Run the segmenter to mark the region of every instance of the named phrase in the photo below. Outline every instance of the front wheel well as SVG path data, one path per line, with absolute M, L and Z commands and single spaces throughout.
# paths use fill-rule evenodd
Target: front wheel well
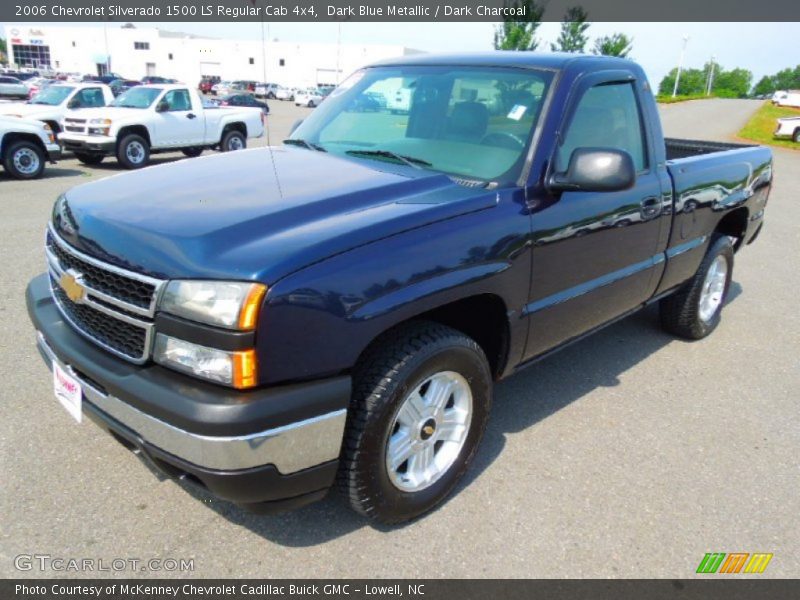
M 487 358 L 493 376 L 496 380 L 504 371 L 508 357 L 510 334 L 505 302 L 498 296 L 491 294 L 481 294 L 455 301 L 417 315 L 395 325 L 375 338 L 361 354 L 359 361 L 375 344 L 380 344 L 384 337 L 409 324 L 424 321 L 446 325 L 470 337 L 480 346 Z
M 748 209 L 744 207 L 740 207 L 727 214 L 720 220 L 715 229 L 715 233 L 735 238 L 734 250 L 738 250 L 744 240 L 747 228 L 749 217 L 749 213 Z
M 151 145 L 151 141 L 150 139 L 149 132 L 145 126 L 141 125 L 134 125 L 132 126 L 127 126 L 122 128 L 117 135 L 117 144 L 119 144 L 125 136 L 130 134 L 134 134 L 138 135 L 142 137 L 147 141 L 148 145 Z
M 2 138 L 2 142 L 0 145 L 0 160 L 5 159 L 5 149 L 14 143 L 20 141 L 27 141 L 35 144 L 43 153 L 47 154 L 46 149 L 42 141 L 34 134 L 12 132 L 7 134 Z

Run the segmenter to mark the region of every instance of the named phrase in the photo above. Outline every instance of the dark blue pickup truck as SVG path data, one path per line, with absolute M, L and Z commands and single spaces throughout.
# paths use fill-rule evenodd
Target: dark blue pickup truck
M 31 281 L 26 297 L 41 353 L 54 372 L 55 395 L 77 420 L 86 415 L 164 472 L 253 510 L 266 512 L 298 506 L 320 498 L 336 483 L 356 511 L 386 523 L 410 519 L 434 507 L 452 490 L 476 452 L 489 416 L 493 384 L 557 349 L 653 302 L 659 302 L 663 327 L 677 335 L 698 340 L 715 330 L 728 292 L 736 252 L 754 240 L 761 229 L 772 176 L 771 151 L 762 147 L 663 138 L 653 94 L 640 67 L 628 60 L 570 55 L 490 53 L 449 56 L 416 55 L 361 69 L 337 88 L 279 147 L 188 160 L 79 186 L 57 200 L 45 235 L 48 272 Z M 408 100 L 364 111 L 365 96 Z

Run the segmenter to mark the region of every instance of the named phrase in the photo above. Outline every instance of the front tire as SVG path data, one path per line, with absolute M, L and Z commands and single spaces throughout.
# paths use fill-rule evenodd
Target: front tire
M 451 328 L 435 323 L 420 322 L 390 332 L 364 354 L 354 372 L 354 390 L 344 438 L 338 485 L 354 510 L 372 519 L 385 523 L 398 523 L 412 519 L 432 509 L 444 500 L 464 474 L 476 451 L 485 429 L 491 405 L 492 379 L 488 363 L 482 350 L 474 340 Z
M 733 271 L 734 259 L 733 244 L 728 236 L 715 235 L 695 275 L 677 291 L 660 302 L 660 317 L 662 326 L 666 331 L 683 338 L 697 340 L 710 335 L 719 324 L 723 307 L 727 298 Z
M 150 149 L 148 142 L 142 137 L 136 134 L 131 134 L 126 136 L 119 142 L 117 152 L 117 157 L 120 164 L 125 168 L 131 170 L 141 168 L 147 165 L 149 161 Z
M 13 177 L 17 179 L 35 179 L 41 177 L 44 170 L 45 158 L 44 153 L 40 147 L 35 143 L 27 140 L 21 140 L 16 142 L 11 143 L 5 152 L 4 166 L 7 172 Z
M 189 148 L 185 148 L 181 150 L 183 154 L 187 157 L 191 158 L 196 157 L 201 155 L 204 149 L 205 148 L 199 147 L 191 147 Z
M 246 138 L 239 130 L 230 130 L 223 135 L 223 137 L 220 146 L 221 151 L 226 152 L 246 149 Z

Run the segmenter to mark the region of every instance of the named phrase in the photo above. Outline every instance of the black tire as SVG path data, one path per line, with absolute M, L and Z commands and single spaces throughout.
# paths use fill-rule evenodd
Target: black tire
M 231 129 L 224 133 L 220 145 L 220 151 L 225 152 L 246 149 L 246 137 L 239 130 Z M 235 146 L 239 143 L 239 147 Z
M 272 99 L 273 101 L 276 97 L 274 93 L 270 92 L 266 97 L 268 99 Z
M 432 509 L 444 500 L 464 474 L 477 449 L 484 432 L 490 411 L 492 392 L 492 378 L 488 363 L 482 350 L 475 341 L 456 330 L 436 323 L 417 322 L 388 333 L 366 351 L 353 373 L 354 387 L 347 422 L 337 482 L 339 488 L 355 511 L 374 520 L 386 523 L 398 523 L 412 519 Z M 386 454 L 399 409 L 407 395 L 433 375 L 443 371 L 453 371 L 465 378 L 472 395 L 472 415 L 464 443 L 454 461 L 433 483 L 418 491 L 403 491 L 392 482 L 386 463 Z
M 120 141 L 117 148 L 117 159 L 122 166 L 127 169 L 136 169 L 144 167 L 148 164 L 150 155 L 150 147 L 146 139 L 139 135 L 135 134 L 130 134 L 123 137 Z M 137 158 L 133 159 L 135 149 Z
M 660 318 L 662 326 L 667 332 L 691 340 L 699 340 L 711 334 L 721 321 L 721 313 L 727 298 L 733 271 L 734 259 L 733 244 L 728 236 L 715 235 L 695 275 L 673 294 L 660 301 Z M 700 302 L 707 275 L 715 260 L 721 256 L 727 262 L 727 271 L 721 301 L 712 315 L 705 319 L 701 318 Z
M 800 129 L 796 129 L 793 135 L 792 140 L 796 143 L 800 143 Z
M 185 148 L 181 150 L 184 155 L 190 158 L 200 156 L 205 149 L 201 147 L 192 147 L 190 148 Z
M 45 158 L 44 151 L 34 142 L 26 140 L 19 140 L 10 144 L 5 150 L 4 166 L 6 171 L 14 178 L 23 180 L 34 179 L 41 177 L 43 173 L 45 165 Z
M 88 165 L 98 165 L 103 162 L 104 156 L 102 155 L 90 154 L 84 153 L 80 153 L 76 152 L 75 157 L 82 163 Z
M 307 105 L 307 107 L 312 108 L 314 108 L 316 106 L 313 100 L 310 100 Z

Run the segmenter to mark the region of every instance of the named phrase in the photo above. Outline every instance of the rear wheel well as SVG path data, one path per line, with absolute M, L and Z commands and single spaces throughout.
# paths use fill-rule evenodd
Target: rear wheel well
M 362 353 L 359 359 L 366 354 L 368 349 L 379 343 L 387 334 L 414 322 L 424 321 L 444 324 L 463 333 L 473 339 L 483 350 L 488 360 L 493 377 L 498 378 L 503 371 L 507 360 L 510 335 L 505 302 L 499 297 L 492 294 L 480 294 L 449 303 L 415 316 L 394 326 L 377 337 Z
M 238 131 L 247 138 L 247 130 L 246 125 L 242 122 L 233 122 L 235 123 L 230 123 L 224 126 L 220 139 L 222 140 L 227 133 L 232 130 Z
M 715 233 L 736 238 L 733 249 L 738 250 L 742 243 L 746 234 L 749 215 L 748 208 L 742 207 L 734 210 L 723 217 L 716 226 Z
M 117 145 L 126 136 L 130 134 L 134 134 L 138 135 L 142 137 L 147 141 L 148 145 L 151 145 L 151 142 L 147 128 L 141 125 L 134 125 L 122 128 L 119 132 L 117 136 Z

